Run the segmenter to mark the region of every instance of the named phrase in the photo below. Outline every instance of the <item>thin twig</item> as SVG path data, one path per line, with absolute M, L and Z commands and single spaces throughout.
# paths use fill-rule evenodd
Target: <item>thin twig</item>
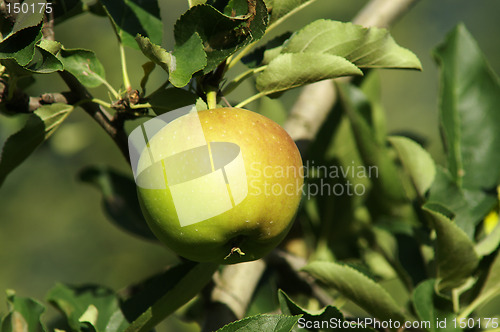
M 102 106 L 92 102 L 88 102 L 80 105 L 109 135 L 114 141 L 127 161 L 130 162 L 129 160 L 128 139 L 122 124 L 113 122 L 113 118 Z M 93 96 L 88 91 L 74 76 L 64 70 L 63 72 L 58 72 L 62 78 L 70 89 L 80 101 L 92 100 Z

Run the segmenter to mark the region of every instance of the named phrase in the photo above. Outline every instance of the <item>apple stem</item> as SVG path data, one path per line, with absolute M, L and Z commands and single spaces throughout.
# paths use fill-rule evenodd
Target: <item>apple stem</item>
M 215 109 L 217 106 L 217 90 L 215 89 L 210 89 L 207 93 L 206 95 L 207 99 L 207 104 L 209 109 Z
M 230 252 L 224 259 L 228 259 L 230 256 L 236 252 L 237 253 L 241 256 L 243 256 L 246 254 L 238 247 L 233 247 Z

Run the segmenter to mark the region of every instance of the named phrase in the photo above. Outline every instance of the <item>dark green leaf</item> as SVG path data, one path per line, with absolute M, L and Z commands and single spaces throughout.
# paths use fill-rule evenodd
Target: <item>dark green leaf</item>
M 40 25 L 26 28 L 8 36 L 0 42 L 0 59 L 13 59 L 21 66 L 27 66 L 32 59 L 35 52 L 35 45 L 41 38 L 41 23 Z
M 423 322 L 428 322 L 429 326 L 427 326 L 426 330 L 431 332 L 442 331 L 461 331 L 457 328 L 454 328 L 454 324 L 451 323 L 454 316 L 452 308 L 446 308 L 449 310 L 444 310 L 443 307 L 452 307 L 446 300 L 435 293 L 435 279 L 428 279 L 417 286 L 414 291 L 412 297 L 414 307 L 419 319 Z
M 87 167 L 80 172 L 79 176 L 81 180 L 97 187 L 103 193 L 103 206 L 110 220 L 123 229 L 133 234 L 148 239 L 156 239 L 149 228 L 142 214 L 140 206 L 138 201 L 135 183 L 133 179 L 125 175 L 121 174 L 110 168 L 106 167 Z
M 149 101 L 156 115 L 159 115 L 169 111 L 177 109 L 186 106 L 191 105 L 196 103 L 197 97 L 195 94 L 186 90 L 178 88 L 168 88 L 155 93 L 151 96 Z
M 327 54 L 299 53 L 295 54 L 281 54 L 273 60 L 267 66 L 257 78 L 256 83 L 258 90 L 265 94 L 269 94 L 290 89 L 326 79 L 350 75 L 362 75 L 362 72 L 354 65 L 348 61 L 340 57 Z
M 129 287 L 124 295 L 125 299 L 122 302 L 121 307 L 125 315 L 130 322 L 136 319 L 144 312 L 156 302 L 165 294 L 169 291 L 191 271 L 197 263 L 189 261 L 185 261 L 177 265 L 167 267 L 164 271 L 145 280 L 138 284 L 133 285 Z
M 4 145 L 0 160 L 0 186 L 8 174 L 18 166 L 44 141 L 54 132 L 73 110 L 73 106 L 58 103 L 39 107 L 28 119 L 24 127 L 18 132 L 8 138 Z
M 366 28 L 358 25 L 329 20 L 317 20 L 303 28 L 290 38 L 284 46 L 282 53 L 322 53 L 334 55 L 345 58 L 360 68 L 398 68 L 421 69 L 421 64 L 417 57 L 410 51 L 397 45 L 386 29 L 376 28 Z
M 388 138 L 389 141 L 395 148 L 406 172 L 410 177 L 414 186 L 420 197 L 424 197 L 425 194 L 430 187 L 434 179 L 436 171 L 434 161 L 427 151 L 426 151 L 417 143 L 405 137 L 392 136 Z
M 51 1 L 51 6 L 53 10 L 55 23 L 58 24 L 72 17 L 84 12 L 84 3 L 80 0 L 67 0 L 63 1 Z
M 271 13 L 270 18 L 269 25 L 274 25 L 278 24 L 283 20 L 290 16 L 290 15 L 303 8 L 307 5 L 313 2 L 315 0 L 265 0 L 265 3 Z
M 475 228 L 493 208 L 497 201 L 496 197 L 479 190 L 460 189 L 457 184 L 452 178 L 448 171 L 441 167 L 437 167 L 435 179 L 430 189 L 428 200 L 426 204 L 437 204 L 443 206 L 454 214 L 454 222 L 472 239 L 475 232 Z
M 454 223 L 444 215 L 428 208 L 424 206 L 424 210 L 427 211 L 432 218 L 431 220 L 436 233 L 435 247 L 438 281 L 438 290 L 445 291 L 461 286 L 472 274 L 475 270 L 479 262 L 479 259 L 474 249 L 474 245 L 467 235 Z
M 119 300 L 116 294 L 111 290 L 102 286 L 93 285 L 83 286 L 70 286 L 62 284 L 58 284 L 51 289 L 47 295 L 47 300 L 64 314 L 70 327 L 75 331 L 79 331 L 84 327 L 92 326 L 94 330 L 110 332 L 123 331 L 128 324 L 119 306 Z
M 17 15 L 15 23 L 13 27 L 12 34 L 16 33 L 26 28 L 39 26 L 42 21 L 44 16 L 44 12 L 40 11 L 41 7 L 46 5 L 46 0 L 25 0 L 22 4 L 23 8 L 27 5 L 28 10 L 20 10 L 19 14 Z
M 137 319 L 132 322 L 125 332 L 142 331 L 149 331 L 166 317 L 174 312 L 198 294 L 212 279 L 212 275 L 218 268 L 218 264 L 208 263 L 198 263 L 188 270 L 175 284 L 170 284 L 170 286 L 154 304 L 146 309 Z
M 157 0 L 99 0 L 105 8 L 119 38 L 122 44 L 137 49 L 138 47 L 135 38 L 137 34 L 148 37 L 154 43 L 159 45 L 162 41 L 163 26 L 159 15 L 160 13 Z
M 275 315 L 255 315 L 257 316 L 248 317 L 238 321 L 229 324 L 216 331 L 218 332 L 246 332 L 263 331 L 284 332 L 288 332 L 292 330 L 293 326 L 295 326 L 301 316 Z
M 145 95 L 146 91 L 146 86 L 149 79 L 150 75 L 154 69 L 156 65 L 155 64 L 153 61 L 149 61 L 145 63 L 142 66 L 144 74 L 142 79 L 141 80 L 140 84 L 142 92 L 141 91 L 142 95 Z
M 333 288 L 365 310 L 366 312 L 383 321 L 387 321 L 390 319 L 402 322 L 407 320 L 406 315 L 402 312 L 401 308 L 389 294 L 377 283 L 351 267 L 341 265 L 336 263 L 322 262 L 318 262 L 309 263 L 303 270 L 317 279 L 327 286 Z
M 447 37 L 444 43 L 436 49 L 435 56 L 440 66 L 441 74 L 440 118 L 444 136 L 444 143 L 447 150 L 448 160 L 448 168 L 453 179 L 460 187 L 471 189 L 491 189 L 500 183 L 500 126 L 500 113 L 497 108 L 500 103 L 500 86 L 498 78 L 485 59 L 476 42 L 463 25 L 458 25 Z
M 61 49 L 58 55 L 59 60 L 63 63 L 64 69 L 69 72 L 79 80 L 85 87 L 96 87 L 102 84 L 105 80 L 105 75 L 104 68 L 93 52 L 88 50 L 80 49 Z
M 5 317 L 1 320 L 0 328 L 0 332 L 42 332 L 46 330 L 40 321 L 40 317 L 45 310 L 45 307 L 37 301 L 30 298 L 27 298 L 16 296 L 14 291 L 9 290 L 7 292 L 8 312 Z
M 481 301 L 478 303 L 485 303 L 500 295 L 500 253 L 496 253 L 496 257 L 490 266 L 488 274 L 485 282 L 477 299 Z
M 238 17 L 233 17 L 226 15 L 209 5 L 199 5 L 191 8 L 176 22 L 174 30 L 176 45 L 182 45 L 190 39 L 195 32 L 201 37 L 205 51 L 207 55 L 207 65 L 204 69 L 205 74 L 215 69 L 220 63 L 239 49 L 253 41 L 260 39 L 264 34 L 267 24 L 267 10 L 262 0 L 256 0 L 255 15 L 245 15 Z
M 306 328 L 301 326 L 308 324 L 313 324 L 316 322 L 329 322 L 330 328 L 333 329 L 338 329 L 347 330 L 354 329 L 363 331 L 364 330 L 373 331 L 372 329 L 360 327 L 355 324 L 351 324 L 351 322 L 344 324 L 349 324 L 349 328 L 343 325 L 344 317 L 342 313 L 334 306 L 328 306 L 316 314 L 312 314 L 300 307 L 290 299 L 286 293 L 280 290 L 278 295 L 282 313 L 286 315 L 302 315 L 298 325 L 294 326 L 293 331 L 317 331 L 319 330 L 324 331 L 329 329 L 321 328 Z M 301 322 L 307 323 L 302 325 Z

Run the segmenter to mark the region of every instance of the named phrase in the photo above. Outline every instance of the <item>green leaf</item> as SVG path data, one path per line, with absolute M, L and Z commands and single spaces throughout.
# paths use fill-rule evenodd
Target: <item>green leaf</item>
M 238 50 L 251 42 L 259 39 L 264 35 L 267 24 L 267 10 L 262 0 L 256 0 L 255 14 L 236 17 L 229 16 L 222 13 L 215 8 L 209 5 L 200 5 L 192 7 L 185 13 L 180 18 L 175 24 L 174 33 L 176 45 L 182 45 L 192 38 L 193 34 L 197 33 L 201 38 L 207 57 L 207 65 L 204 69 L 204 74 L 213 70 L 223 61 Z
M 258 90 L 265 94 L 269 94 L 290 89 L 314 82 L 337 77 L 351 75 L 362 75 L 362 72 L 354 65 L 348 61 L 340 57 L 327 54 L 298 53 L 296 54 L 281 54 L 273 60 L 268 65 L 257 78 L 256 83 Z
M 16 18 L 16 20 L 12 30 L 13 34 L 18 32 L 26 28 L 39 26 L 42 21 L 44 16 L 44 12 L 40 11 L 41 5 L 46 6 L 46 0 L 26 0 L 21 4 L 24 8 L 26 3 L 28 9 L 27 11 L 21 10 L 20 11 Z M 34 8 L 34 10 L 31 9 Z
M 140 83 L 141 89 L 141 94 L 144 95 L 146 94 L 146 86 L 149 79 L 150 75 L 154 69 L 156 65 L 155 64 L 153 61 L 148 61 L 142 65 L 143 71 L 144 73 Z
M 58 55 L 59 60 L 63 63 L 64 69 L 69 72 L 79 80 L 84 86 L 92 88 L 101 85 L 105 80 L 105 75 L 104 68 L 100 61 L 97 58 L 94 52 L 82 49 L 66 49 L 62 48 Z
M 421 64 L 417 57 L 410 51 L 396 44 L 394 40 L 386 29 L 376 28 L 366 28 L 358 25 L 329 20 L 317 20 L 303 28 L 290 38 L 284 46 L 282 53 L 316 53 L 335 55 L 345 58 L 360 68 L 399 68 L 416 69 L 421 70 Z
M 314 322 L 329 322 L 329 328 L 332 329 L 375 331 L 367 326 L 366 328 L 359 326 L 353 322 L 346 322 L 342 313 L 334 306 L 327 306 L 316 314 L 306 311 L 291 300 L 286 293 L 281 290 L 280 289 L 278 295 L 282 313 L 286 315 L 300 315 L 302 316 L 299 321 L 299 325 L 294 326 L 293 331 L 309 331 L 328 330 L 323 328 L 320 329 L 316 328 L 304 328 L 306 324 L 310 324 L 314 325 Z
M 270 16 L 269 25 L 276 25 L 294 13 L 298 11 L 315 0 L 265 0 L 265 3 L 271 14 Z
M 114 170 L 108 167 L 89 166 L 80 171 L 79 178 L 82 181 L 93 185 L 103 193 L 103 206 L 110 220 L 121 228 L 135 235 L 152 240 L 157 238 L 153 235 L 146 222 L 141 211 L 137 196 L 136 185 L 133 179 Z
M 96 285 L 72 286 L 61 284 L 57 284 L 47 293 L 47 301 L 53 305 L 64 314 L 71 329 L 78 332 L 89 325 L 93 327 L 95 331 L 104 331 L 108 332 L 123 331 L 128 324 L 120 308 L 119 299 L 114 291 L 105 287 Z
M 402 322 L 408 320 L 405 315 L 401 310 L 401 306 L 397 304 L 393 298 L 379 285 L 374 281 L 351 267 L 329 262 L 312 262 L 302 269 L 329 287 L 333 288 L 366 311 L 366 312 L 383 321 L 387 321 L 390 319 Z
M 295 326 L 299 320 L 300 316 L 277 315 L 269 315 L 259 315 L 248 317 L 238 321 L 233 322 L 217 330 L 217 332 L 246 332 L 263 331 L 284 332 L 288 332 L 292 330 L 293 326 Z
M 131 324 L 126 330 L 126 332 L 141 331 L 149 331 L 166 317 L 171 314 L 198 294 L 212 279 L 212 275 L 218 268 L 218 264 L 208 263 L 197 263 L 182 276 L 178 281 L 173 284 L 169 284 L 169 286 L 162 295 L 153 305 L 149 307 L 135 320 Z
M 137 34 L 148 37 L 153 43 L 160 44 L 162 41 L 163 26 L 159 15 L 160 13 L 157 0 L 99 0 L 104 7 L 115 29 L 117 35 L 122 44 L 133 48 L 138 49 L 137 43 L 134 41 Z
M 480 302 L 478 303 L 484 304 L 487 302 L 500 295 L 500 253 L 496 253 L 496 257 L 490 266 L 489 271 L 484 284 L 478 296 L 475 301 Z
M 52 135 L 52 134 L 73 110 L 73 106 L 69 105 L 55 103 L 57 104 L 46 105 L 39 108 L 29 117 L 24 127 L 18 132 L 8 138 L 4 144 L 0 160 L 0 185 L 3 183 L 8 174 L 22 163 L 38 146 Z
M 370 179 L 373 184 L 373 189 L 376 194 L 373 196 L 377 201 L 378 206 L 387 211 L 391 211 L 397 204 L 401 204 L 407 201 L 407 196 L 398 170 L 384 142 L 379 142 L 377 130 L 374 127 L 373 114 L 374 110 L 370 102 L 360 89 L 350 84 L 337 84 L 342 101 L 345 113 L 348 117 L 359 153 L 366 168 L 375 167 L 377 174 Z
M 491 189 L 500 183 L 500 117 L 500 113 L 497 108 L 500 103 L 500 86 L 498 78 L 489 65 L 480 50 L 476 42 L 463 25 L 459 25 L 448 35 L 445 41 L 434 53 L 441 70 L 440 120 L 447 152 L 448 168 L 453 179 L 460 187 L 471 189 Z
M 426 151 L 417 143 L 407 138 L 402 137 L 393 136 L 388 138 L 389 142 L 394 146 L 403 165 L 420 197 L 424 197 L 425 194 L 430 187 L 434 179 L 436 171 L 434 161 L 427 151 Z
M 457 184 L 452 177 L 449 172 L 441 167 L 437 167 L 435 179 L 429 191 L 429 197 L 426 205 L 431 204 L 437 204 L 442 206 L 453 213 L 455 224 L 459 227 L 472 239 L 474 235 L 476 227 L 492 209 L 498 201 L 494 195 L 488 194 L 480 190 L 472 190 L 459 188 Z
M 41 23 L 40 25 L 26 28 L 8 36 L 0 42 L 0 59 L 13 59 L 21 66 L 25 66 L 29 64 L 33 57 L 35 52 L 35 46 L 42 36 L 41 33 Z
M 431 332 L 444 331 L 461 331 L 457 328 L 454 328 L 454 324 L 451 323 L 454 316 L 452 308 L 447 308 L 448 310 L 442 309 L 448 304 L 446 300 L 435 293 L 435 279 L 428 279 L 419 284 L 415 289 L 412 295 L 412 302 L 419 319 L 423 322 L 428 322 L 429 326 L 427 326 L 426 330 Z
M 156 115 L 159 115 L 169 111 L 177 109 L 186 106 L 191 105 L 196 103 L 197 97 L 195 94 L 186 90 L 178 88 L 168 88 L 155 93 L 150 97 L 149 101 Z
M 474 246 L 477 253 L 480 257 L 486 256 L 492 253 L 499 247 L 500 243 L 500 220 L 498 220 L 496 225 L 490 233 Z
M 62 71 L 64 68 L 62 62 L 53 54 L 39 45 L 35 46 L 35 52 L 33 57 L 29 64 L 24 68 L 32 72 L 41 74 L 52 73 L 56 71 Z
M 443 214 L 424 206 L 423 208 L 432 217 L 431 221 L 436 232 L 435 248 L 438 280 L 438 291 L 446 291 L 461 286 L 471 275 L 478 266 L 479 260 L 474 248 L 474 245 L 467 235 L 455 224 Z
M 122 300 L 121 307 L 125 315 L 130 322 L 136 319 L 186 276 L 198 263 L 190 261 L 185 261 L 173 266 L 168 266 L 165 270 L 142 281 L 140 283 L 131 285 L 125 289 L 124 299 Z
M 207 62 L 207 57 L 203 48 L 202 40 L 196 32 L 190 38 L 181 45 L 176 45 L 175 50 L 171 53 L 159 46 L 152 43 L 147 37 L 137 36 L 136 40 L 142 52 L 152 61 L 169 73 L 169 81 L 176 87 L 183 87 L 188 84 L 193 74 L 205 67 Z
M 41 316 L 45 310 L 45 307 L 40 303 L 34 299 L 16 296 L 14 291 L 8 289 L 7 294 L 8 312 L 5 317 L 1 320 L 0 328 L 0 332 L 17 332 L 21 331 L 26 332 L 42 332 L 47 330 L 40 321 Z

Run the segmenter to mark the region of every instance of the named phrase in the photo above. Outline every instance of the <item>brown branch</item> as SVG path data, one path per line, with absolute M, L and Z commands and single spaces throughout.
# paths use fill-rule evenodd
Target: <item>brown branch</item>
M 296 102 L 293 106 L 289 116 L 284 126 L 285 129 L 295 141 L 302 141 L 301 148 L 306 149 L 308 145 L 303 143 L 312 141 L 335 104 L 337 100 L 336 92 L 334 87 L 333 80 L 325 80 L 304 87 Z M 401 17 L 412 5 L 416 4 L 420 0 L 372 0 L 364 7 L 354 19 L 353 22 L 365 26 L 370 26 L 387 27 L 391 25 Z M 336 79 L 348 81 L 353 78 L 347 77 Z
M 102 106 L 92 102 L 87 102 L 80 105 L 107 133 L 111 137 L 118 147 L 129 164 L 130 163 L 128 145 L 128 139 L 123 126 L 123 122 L 121 121 L 114 122 L 112 117 Z M 79 101 L 91 100 L 94 98 L 87 89 L 72 75 L 68 71 L 58 72 L 66 84 Z

